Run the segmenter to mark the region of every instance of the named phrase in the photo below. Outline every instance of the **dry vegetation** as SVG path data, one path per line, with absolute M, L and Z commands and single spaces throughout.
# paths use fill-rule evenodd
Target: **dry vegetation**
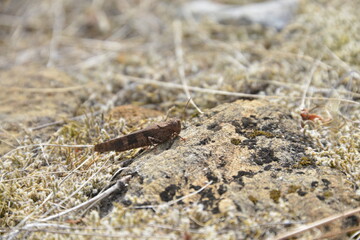
M 273 103 L 286 106 L 291 114 L 300 120 L 300 109 L 308 108 L 328 121 L 316 121 L 305 124 L 305 134 L 311 135 L 322 151 L 312 153 L 319 163 L 337 168 L 344 172 L 356 191 L 360 183 L 360 135 L 359 131 L 360 67 L 360 22 L 358 11 L 360 4 L 359 0 L 302 1 L 297 15 L 293 22 L 280 32 L 257 25 L 244 26 L 224 25 L 205 20 L 199 22 L 179 18 L 179 10 L 184 1 L 154 1 L 101 0 L 85 1 L 56 0 L 14 1 L 1 2 L 0 23 L 0 69 L 5 70 L 19 65 L 30 66 L 45 66 L 58 69 L 72 76 L 77 85 L 83 85 L 89 93 L 75 112 L 80 115 L 86 112 L 86 117 L 68 122 L 47 135 L 38 137 L 36 130 L 29 130 L 24 138 L 18 139 L 18 146 L 33 145 L 14 150 L 2 156 L 0 163 L 0 231 L 8 236 L 27 237 L 31 239 L 67 239 L 69 235 L 77 239 L 84 239 L 106 237 L 153 238 L 215 239 L 219 237 L 235 239 L 237 231 L 246 232 L 249 237 L 266 236 L 266 228 L 253 222 L 230 231 L 236 218 L 230 214 L 220 222 L 196 205 L 187 209 L 163 207 L 156 211 L 129 209 L 121 205 L 116 206 L 114 212 L 102 219 L 95 210 L 83 215 L 81 211 L 73 212 L 64 217 L 48 221 L 41 220 L 82 203 L 96 195 L 108 184 L 120 161 L 132 157 L 138 150 L 117 154 L 94 155 L 90 149 L 60 147 L 37 145 L 43 143 L 61 145 L 83 144 L 87 145 L 135 130 L 123 121 L 104 121 L 103 116 L 95 113 L 123 104 L 143 105 L 166 112 L 172 106 L 177 106 L 174 114 L 180 115 L 188 97 L 184 87 L 185 80 L 195 104 L 202 110 L 243 97 L 252 98 L 266 98 Z M 188 116 L 200 113 L 193 107 L 188 109 Z

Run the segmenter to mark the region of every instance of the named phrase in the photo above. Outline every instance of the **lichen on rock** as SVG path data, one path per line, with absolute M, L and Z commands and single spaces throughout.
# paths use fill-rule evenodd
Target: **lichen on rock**
M 258 224 L 269 224 L 273 221 L 288 220 L 296 221 L 301 220 L 310 221 L 337 211 L 345 204 L 355 204 L 355 200 L 348 197 L 341 197 L 335 193 L 351 187 L 342 185 L 341 181 L 342 175 L 339 171 L 323 166 L 317 166 L 308 154 L 306 150 L 315 148 L 310 139 L 304 136 L 298 123 L 283 109 L 264 101 L 250 101 L 240 100 L 233 103 L 221 105 L 207 112 L 202 116 L 185 123 L 181 136 L 184 140 L 178 139 L 158 146 L 137 157 L 118 177 L 132 175 L 126 196 L 121 200 L 127 203 L 131 200 L 131 207 L 137 207 L 145 205 L 155 206 L 181 198 L 199 189 L 211 180 L 211 185 L 202 191 L 176 203 L 180 206 L 202 205 L 204 210 L 212 214 L 216 219 L 217 214 L 225 214 L 227 210 L 242 216 L 243 220 L 251 219 Z M 272 231 L 277 232 L 282 226 L 271 225 Z M 268 134 L 252 134 L 256 132 Z

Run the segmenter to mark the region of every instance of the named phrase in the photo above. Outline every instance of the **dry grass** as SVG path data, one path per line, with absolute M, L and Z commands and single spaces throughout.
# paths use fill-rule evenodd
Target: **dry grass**
M 70 235 L 77 239 L 88 239 L 92 237 L 155 238 L 189 239 L 214 238 L 234 239 L 238 236 L 258 237 L 267 230 L 249 220 L 249 225 L 237 229 L 238 219 L 230 214 L 221 222 L 195 205 L 186 209 L 164 208 L 157 212 L 130 209 L 117 205 L 113 213 L 101 220 L 96 210 L 82 217 L 76 214 L 71 214 L 57 222 L 49 222 L 36 225 L 26 225 L 80 204 L 98 194 L 109 182 L 112 176 L 118 169 L 120 160 L 133 157 L 136 151 L 113 155 L 94 155 L 90 149 L 68 149 L 58 145 L 87 145 L 132 131 L 123 121 L 104 121 L 100 115 L 91 115 L 92 112 L 111 108 L 116 105 L 129 104 L 139 104 L 165 111 L 175 104 L 179 116 L 190 95 L 197 109 L 188 109 L 189 114 L 197 114 L 201 110 L 243 97 L 266 98 L 289 109 L 289 113 L 298 118 L 301 108 L 310 108 L 318 106 L 313 112 L 331 120 L 325 124 L 320 121 L 305 126 L 306 131 L 323 150 L 312 153 L 319 163 L 335 167 L 346 173 L 347 178 L 357 190 L 360 183 L 360 135 L 359 131 L 360 63 L 360 25 L 358 14 L 360 4 L 358 0 L 302 1 L 297 18 L 281 32 L 257 25 L 247 26 L 222 25 L 208 21 L 194 22 L 190 19 L 178 19 L 178 9 L 184 1 L 122 1 L 19 0 L 3 2 L 0 14 L 0 69 L 6 69 L 19 65 L 37 65 L 57 68 L 68 73 L 81 85 L 95 84 L 93 91 L 78 109 L 87 112 L 88 116 L 65 123 L 54 133 L 50 135 L 46 144 L 37 138 L 18 139 L 19 146 L 33 145 L 19 149 L 1 157 L 0 165 L 0 233 L 19 233 L 18 237 L 28 236 L 32 239 L 66 239 Z M 70 220 L 79 221 L 81 225 L 72 225 Z

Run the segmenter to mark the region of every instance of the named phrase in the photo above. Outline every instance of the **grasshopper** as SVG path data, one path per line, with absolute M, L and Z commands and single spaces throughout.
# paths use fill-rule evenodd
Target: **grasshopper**
M 121 137 L 117 138 L 101 143 L 95 145 L 94 149 L 96 152 L 100 152 L 115 151 L 120 152 L 136 148 L 148 146 L 165 142 L 178 136 L 181 130 L 181 123 L 180 119 L 173 118 L 163 122 L 155 123 L 143 129 Z

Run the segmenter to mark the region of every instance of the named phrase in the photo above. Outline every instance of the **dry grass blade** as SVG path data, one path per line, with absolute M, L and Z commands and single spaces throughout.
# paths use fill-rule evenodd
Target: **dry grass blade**
M 54 62 L 58 56 L 59 37 L 61 34 L 64 23 L 64 19 L 63 0 L 55 0 L 52 5 L 52 9 L 54 14 L 54 19 L 52 37 L 51 42 L 50 40 L 49 58 L 47 63 L 47 67 L 52 67 L 54 66 Z
M 114 192 L 119 190 L 123 190 L 124 187 L 126 183 L 131 177 L 132 176 L 127 176 L 122 178 L 122 179 L 118 181 L 111 187 L 102 193 L 91 199 L 87 201 L 72 208 L 66 210 L 57 214 L 38 220 L 39 222 L 43 222 L 55 219 L 65 215 L 71 212 L 84 208 L 97 202 L 103 199 L 104 199 Z
M 300 109 L 305 109 L 305 104 L 306 96 L 309 90 L 309 88 L 311 84 L 312 79 L 320 63 L 319 59 L 318 61 L 316 61 L 311 71 L 304 87 L 304 90 L 303 95 L 301 100 Z
M 291 231 L 281 234 L 274 239 L 276 240 L 283 240 L 288 239 L 304 232 L 312 229 L 329 223 L 333 221 L 347 217 L 356 214 L 360 212 L 360 208 L 356 208 L 345 212 L 343 213 L 333 215 L 326 218 L 321 219 L 312 223 L 307 224 L 299 227 Z
M 37 228 L 43 226 L 43 222 L 49 221 L 58 218 L 67 214 L 71 212 L 79 210 L 95 203 L 107 197 L 114 192 L 119 190 L 123 190 L 125 186 L 127 181 L 129 180 L 131 176 L 127 176 L 118 181 L 111 187 L 102 193 L 91 199 L 87 201 L 72 208 L 66 210 L 54 215 L 41 219 L 34 223 L 25 224 L 24 226 L 20 228 L 18 227 L 11 230 L 5 237 L 10 240 L 16 238 L 18 234 L 22 231 L 28 231 L 34 227 Z
M 51 93 L 60 93 L 76 91 L 85 87 L 91 86 L 90 85 L 90 84 L 86 86 L 82 85 L 69 87 L 59 88 L 26 88 L 14 87 L 6 89 L 9 91 L 30 92 L 37 93 L 42 93 L 46 94 Z
M 250 94 L 238 92 L 233 92 L 221 90 L 210 89 L 198 87 L 188 86 L 188 89 L 191 91 L 210 94 L 241 97 L 247 98 L 262 99 L 286 99 L 290 96 L 263 95 L 255 94 Z M 164 82 L 152 79 L 146 78 L 142 78 L 131 76 L 120 74 L 116 74 L 116 78 L 120 80 L 124 79 L 141 83 L 146 84 L 152 84 L 160 86 L 166 88 L 179 89 L 183 89 L 183 86 L 179 84 L 173 83 Z M 317 100 L 336 101 L 356 105 L 360 105 L 360 103 L 356 101 L 345 99 L 334 98 L 318 97 L 306 97 L 306 99 L 311 100 Z M 293 99 L 297 99 L 301 100 L 304 97 L 292 97 Z
M 176 56 L 177 61 L 178 65 L 178 71 L 179 77 L 182 83 L 183 88 L 187 98 L 190 99 L 190 102 L 196 109 L 200 114 L 204 114 L 203 113 L 200 109 L 195 103 L 191 97 L 186 79 L 184 65 L 184 59 L 183 55 L 184 55 L 182 47 L 182 26 L 180 21 L 174 21 L 173 25 L 174 33 L 174 41 Z
M 35 144 L 23 146 L 19 146 L 3 155 L 2 158 L 7 156 L 8 155 L 12 154 L 12 153 L 22 149 L 24 149 L 36 147 L 41 147 L 46 146 L 57 147 L 74 148 L 91 148 L 95 146 L 93 145 L 72 145 L 60 144 L 56 144 L 42 143 L 40 144 Z

